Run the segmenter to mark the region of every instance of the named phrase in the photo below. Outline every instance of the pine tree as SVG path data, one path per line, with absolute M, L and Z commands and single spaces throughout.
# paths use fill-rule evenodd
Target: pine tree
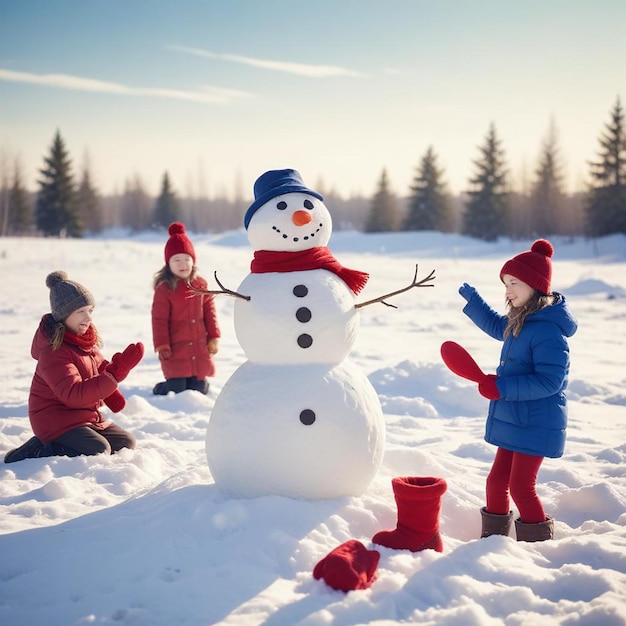
M 168 173 L 165 172 L 162 179 L 161 191 L 156 203 L 154 214 L 154 224 L 166 228 L 173 222 L 179 220 L 180 210 L 178 202 L 172 189 Z
M 395 196 L 390 189 L 386 169 L 383 169 L 377 192 L 372 201 L 368 218 L 365 228 L 365 232 L 384 232 L 396 230 L 398 220 Z
M 80 237 L 82 233 L 82 227 L 80 223 L 76 206 L 76 198 L 71 167 L 71 161 L 59 131 L 55 135 L 49 156 L 44 158 L 45 166 L 40 172 L 43 178 L 39 182 L 40 187 L 36 205 L 36 227 L 47 236 L 61 236 Z
M 507 173 L 505 166 L 504 152 L 496 135 L 495 125 L 491 123 L 484 146 L 480 147 L 481 158 L 474 161 L 477 171 L 474 177 L 470 179 L 471 188 L 468 192 L 469 198 L 463 218 L 463 233 L 478 238 L 488 241 L 492 241 L 505 234 L 507 220 L 508 206 Z
M 538 166 L 535 172 L 536 179 L 533 185 L 530 197 L 531 231 L 534 236 L 546 236 L 563 232 L 566 220 L 563 215 L 564 199 L 564 194 L 562 190 L 562 176 L 558 145 L 558 137 L 555 124 L 552 120 L 546 139 L 543 143 Z
M 98 192 L 93 183 L 88 159 L 86 157 L 81 180 L 76 196 L 76 202 L 81 221 L 87 231 L 93 233 L 97 233 L 103 231 L 103 218 L 100 200 Z
M 431 145 L 422 159 L 415 176 L 411 190 L 412 194 L 409 200 L 408 212 L 403 225 L 403 230 L 431 230 L 446 231 L 449 226 L 450 213 L 448 195 L 443 178 L 443 171 L 437 167 L 437 158 Z
M 586 209 L 586 229 L 589 236 L 596 237 L 616 233 L 626 233 L 626 131 L 624 123 L 624 114 L 619 96 L 611 113 L 611 119 L 600 139 L 599 161 L 590 163 L 590 187 Z
M 85 228 L 88 232 L 95 233 L 101 232 L 103 228 L 101 207 L 99 197 L 97 191 L 92 184 L 89 172 L 85 169 L 76 196 L 78 210 Z
M 9 234 L 25 234 L 30 230 L 32 223 L 32 210 L 31 201 L 28 193 L 23 183 L 21 170 L 19 165 L 16 160 L 14 171 L 13 182 L 9 191 L 8 200 L 8 228 Z

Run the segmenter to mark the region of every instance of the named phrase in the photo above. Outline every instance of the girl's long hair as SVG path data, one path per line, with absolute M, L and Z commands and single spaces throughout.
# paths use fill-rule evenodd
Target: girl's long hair
M 171 270 L 168 264 L 165 264 L 159 271 L 154 274 L 152 288 L 156 289 L 159 284 L 165 281 L 173 292 L 175 290 L 179 279 Z M 190 275 L 188 281 L 190 284 L 196 277 L 197 269 L 195 264 L 194 264 Z
M 64 342 L 65 337 L 66 327 L 63 322 L 55 322 L 50 315 L 50 320 L 45 322 L 48 325 L 45 330 L 50 337 L 50 343 L 53 350 L 54 351 L 58 350 Z M 99 348 L 102 348 L 103 342 L 96 328 L 92 323 L 91 325 L 96 336 L 96 341 L 95 345 Z
M 552 295 L 544 295 L 535 290 L 534 294 L 528 302 L 523 307 L 513 307 L 508 300 L 506 304 L 508 309 L 508 322 L 504 332 L 505 339 L 510 335 L 517 336 L 521 330 L 528 316 L 546 307 L 551 306 L 554 302 L 556 298 Z

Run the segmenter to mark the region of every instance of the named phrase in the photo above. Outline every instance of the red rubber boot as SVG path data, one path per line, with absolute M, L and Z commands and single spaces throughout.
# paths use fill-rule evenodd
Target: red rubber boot
M 439 533 L 439 517 L 441 505 L 441 498 L 447 489 L 447 484 L 443 478 L 429 477 L 400 477 L 391 479 L 398 512 L 397 526 L 395 530 L 377 532 L 372 539 L 373 543 L 397 550 L 406 549 L 415 552 L 427 549 L 432 549 L 442 553 L 443 549 L 441 537 Z

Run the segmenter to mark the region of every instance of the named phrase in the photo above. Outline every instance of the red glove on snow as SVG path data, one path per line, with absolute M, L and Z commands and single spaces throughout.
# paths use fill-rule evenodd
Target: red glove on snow
M 478 384 L 478 389 L 480 394 L 486 398 L 492 400 L 496 400 L 501 397 L 496 383 L 497 377 L 496 375 L 491 374 L 486 376 L 484 380 Z
M 125 407 L 126 403 L 125 399 L 122 393 L 117 389 L 110 395 L 103 400 L 105 404 L 112 412 L 117 413 L 121 411 Z
M 359 541 L 351 539 L 333 549 L 330 553 L 317 563 L 313 571 L 315 579 L 323 579 L 332 588 L 346 592 L 357 589 L 369 588 L 376 578 L 376 570 L 381 554 L 375 550 L 369 550 Z
M 170 347 L 171 346 L 160 346 L 157 350 L 158 356 L 160 361 L 167 360 L 172 357 L 172 351 Z
M 143 343 L 139 342 L 135 344 L 131 344 L 125 349 L 123 353 L 115 353 L 105 371 L 112 376 L 118 383 L 125 379 L 132 368 L 136 366 L 142 358 L 144 353 L 144 348 Z

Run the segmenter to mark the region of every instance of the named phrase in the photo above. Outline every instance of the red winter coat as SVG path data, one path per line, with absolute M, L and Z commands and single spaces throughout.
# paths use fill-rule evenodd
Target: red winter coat
M 185 378 L 194 376 L 200 379 L 215 375 L 215 367 L 207 346 L 208 339 L 220 337 L 213 295 L 209 294 L 200 295 L 191 290 L 187 281 L 178 280 L 176 289 L 172 290 L 166 282 L 161 282 L 155 289 L 152 307 L 152 323 L 154 347 L 156 351 L 165 346 L 171 347 L 172 355 L 169 359 L 160 361 L 165 379 L 176 378 Z M 207 283 L 202 277 L 196 277 L 191 284 L 197 289 L 207 289 Z
M 108 363 L 96 346 L 86 351 L 65 341 L 57 350 L 53 350 L 50 341 L 51 314 L 47 314 L 42 319 L 33 339 L 31 350 L 32 357 L 37 360 L 36 370 L 32 380 L 28 406 L 30 423 L 34 434 L 45 443 L 52 441 L 68 431 L 80 426 L 90 426 L 97 429 L 104 429 L 112 423 L 104 420 L 99 410 L 104 405 L 102 400 L 115 391 L 117 385 L 111 377 L 98 371 Z

